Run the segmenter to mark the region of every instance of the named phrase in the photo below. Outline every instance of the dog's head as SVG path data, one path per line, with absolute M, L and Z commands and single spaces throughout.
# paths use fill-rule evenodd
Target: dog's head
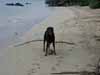
M 52 35 L 54 32 L 54 28 L 52 27 L 48 27 L 46 31 L 47 31 L 49 35 Z

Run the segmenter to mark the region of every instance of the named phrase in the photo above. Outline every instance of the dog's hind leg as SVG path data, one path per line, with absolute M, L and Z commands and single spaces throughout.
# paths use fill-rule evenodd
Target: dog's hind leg
M 54 53 L 56 56 L 55 46 L 55 42 L 53 42 Z

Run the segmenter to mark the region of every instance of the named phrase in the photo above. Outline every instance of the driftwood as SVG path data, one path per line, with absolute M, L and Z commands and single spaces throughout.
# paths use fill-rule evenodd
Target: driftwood
M 65 72 L 55 73 L 51 73 L 51 75 L 61 75 L 72 74 L 85 75 L 92 75 L 90 74 L 94 75 L 93 74 L 95 75 L 95 72 L 82 71 L 80 72 Z
M 15 47 L 22 46 L 29 43 L 34 42 L 40 42 L 44 40 L 30 40 L 32 41 L 28 41 L 14 46 Z M 75 45 L 75 43 L 63 41 L 56 41 L 56 43 L 63 43 L 71 45 Z
M 96 66 L 96 75 L 100 75 L 100 57 L 99 59 Z

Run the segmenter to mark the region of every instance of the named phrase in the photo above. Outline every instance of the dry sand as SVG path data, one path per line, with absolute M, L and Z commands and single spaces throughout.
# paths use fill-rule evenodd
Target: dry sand
M 100 20 L 99 22 L 100 16 L 97 14 L 100 14 L 100 13 L 98 13 L 100 10 L 96 10 L 97 12 L 94 12 L 95 10 L 92 10 L 87 7 L 82 8 L 78 7 L 71 7 L 65 8 L 67 7 L 63 7 L 59 8 L 55 8 L 56 11 L 50 16 L 42 22 L 33 28 L 22 37 L 22 41 L 21 43 L 32 40 L 39 40 L 43 39 L 43 35 L 45 30 L 48 26 L 53 26 L 55 31 L 56 39 L 56 41 L 63 41 L 76 43 L 74 45 L 72 44 L 60 43 L 56 43 L 56 49 L 57 55 L 50 55 L 46 57 L 43 52 L 42 48 L 43 48 L 42 42 L 33 42 L 29 43 L 19 46 L 16 47 L 12 46 L 8 48 L 6 53 L 5 58 L 3 61 L 5 60 L 5 63 L 2 63 L 5 65 L 0 65 L 0 75 L 51 75 L 51 73 L 67 72 L 71 72 L 78 71 L 76 72 L 83 71 L 94 71 L 95 67 L 94 67 L 96 64 L 98 60 L 100 51 L 99 52 L 100 46 L 100 40 L 98 40 L 100 35 Z M 77 73 L 76 75 L 78 75 Z

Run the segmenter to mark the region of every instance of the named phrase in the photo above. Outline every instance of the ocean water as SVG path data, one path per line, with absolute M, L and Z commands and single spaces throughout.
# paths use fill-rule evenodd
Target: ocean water
M 16 43 L 20 41 L 20 37 L 22 36 L 33 27 L 34 27 L 34 25 L 44 20 L 46 19 L 44 18 L 47 18 L 50 13 L 51 15 L 52 10 L 48 7 L 45 5 L 44 0 L 0 0 L 0 49 L 4 48 L 13 43 Z M 17 3 L 15 2 L 19 2 L 25 5 L 24 7 L 16 6 L 7 6 L 4 4 L 9 3 Z M 32 3 L 30 4 L 24 4 L 28 2 L 28 3 Z

